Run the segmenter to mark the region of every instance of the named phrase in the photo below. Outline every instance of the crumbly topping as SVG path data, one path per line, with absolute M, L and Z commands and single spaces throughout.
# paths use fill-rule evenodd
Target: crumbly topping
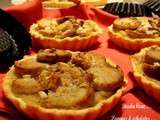
M 160 56 L 159 58 L 160 53 L 160 49 L 158 48 L 150 48 L 146 53 L 144 57 L 143 64 L 143 70 L 146 75 L 152 78 L 154 78 L 158 80 L 160 80 L 159 73 L 160 75 Z
M 127 35 L 132 38 L 155 38 L 160 37 L 160 28 L 159 26 L 160 20 L 159 18 L 155 18 L 139 17 L 132 17 L 134 18 L 130 17 L 132 18 L 128 18 L 116 19 L 118 20 L 114 21 L 113 26 L 114 29 L 120 31 L 124 31 L 126 34 Z
M 53 49 L 47 49 L 45 50 L 39 50 L 37 57 L 32 60 L 26 59 L 16 62 L 20 63 L 15 65 L 15 72 L 18 78 L 13 81 L 12 86 L 13 91 L 17 94 L 27 95 L 38 94 L 39 98 L 42 102 L 44 107 L 51 108 L 67 108 L 65 109 L 74 108 L 78 109 L 84 106 L 86 107 L 94 104 L 103 98 L 104 99 L 110 96 L 110 94 L 108 95 L 108 91 L 114 93 L 117 89 L 121 87 L 123 83 L 123 74 L 121 70 L 116 66 L 111 66 L 106 62 L 104 57 L 98 55 L 93 53 L 77 52 L 71 53 L 73 52 L 68 51 Z M 94 97 L 96 91 L 106 91 L 106 94 L 99 94 L 98 99 Z M 63 60 L 64 58 L 69 60 Z M 33 76 L 33 72 L 35 72 L 34 74 Z
M 55 38 L 60 39 L 64 39 L 66 37 L 72 37 L 77 36 L 84 37 L 90 35 L 90 34 L 95 32 L 97 31 L 95 25 L 97 23 L 92 22 L 94 21 L 88 20 L 77 19 L 73 17 L 68 16 L 66 17 L 60 18 L 56 20 L 54 19 L 43 19 L 39 21 L 38 21 L 36 29 L 38 33 L 39 32 L 42 35 L 46 37 L 51 37 L 57 39 Z

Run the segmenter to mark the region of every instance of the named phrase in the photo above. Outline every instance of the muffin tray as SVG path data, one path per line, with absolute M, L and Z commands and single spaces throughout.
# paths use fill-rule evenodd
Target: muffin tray
M 98 39 L 99 43 L 91 49 L 87 50 L 88 51 L 92 51 L 97 53 L 103 55 L 112 60 L 121 67 L 124 72 L 125 76 L 128 81 L 126 92 L 117 106 L 103 116 L 99 118 L 96 119 L 99 120 L 121 120 L 119 119 L 128 120 L 158 120 L 160 115 L 159 113 L 160 109 L 158 103 L 144 93 L 144 91 L 139 87 L 137 85 L 131 73 L 132 71 L 131 64 L 129 60 L 129 56 L 133 54 L 123 49 L 119 48 L 110 42 L 109 39 L 107 32 L 107 26 L 110 25 L 117 16 L 114 16 L 110 14 L 95 8 L 91 6 L 86 5 L 82 5 L 78 7 L 74 7 L 67 9 L 42 9 L 42 11 L 41 12 L 41 8 L 37 9 L 37 14 L 42 14 L 43 12 L 43 17 L 57 17 L 69 15 L 73 15 L 79 18 L 87 19 L 91 19 L 95 21 L 103 28 L 105 33 Z M 17 110 L 5 99 L 1 90 L 0 88 L 0 108 L 4 109 L 10 113 L 11 115 L 15 116 L 16 120 L 31 120 L 28 118 Z M 0 76 L 0 87 L 3 80 L 4 75 L 5 77 L 5 71 L 3 74 L 1 71 Z M 18 20 L 23 20 L 23 16 L 26 17 L 25 15 L 21 16 L 21 18 L 17 17 L 20 15 L 15 15 Z M 24 20 L 23 24 L 28 25 L 27 20 Z M 1 120 L 1 115 L 4 116 L 2 119 L 6 116 L 0 112 L 0 118 Z M 13 15 L 15 14 L 11 9 L 9 10 Z M 35 53 L 32 49 L 30 53 Z M 34 21 L 33 19 L 32 24 Z
M 131 16 L 135 17 L 136 15 L 136 17 L 141 16 L 146 16 L 151 17 L 152 15 L 151 11 L 145 6 L 141 4 L 131 3 L 115 2 L 114 3 L 106 4 L 104 8 L 103 9 L 103 10 L 112 14 L 121 16 L 122 17 L 126 17 Z

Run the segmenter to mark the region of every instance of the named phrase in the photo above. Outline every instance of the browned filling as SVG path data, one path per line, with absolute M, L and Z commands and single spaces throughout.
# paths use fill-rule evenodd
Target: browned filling
M 146 52 L 144 59 L 143 68 L 144 73 L 148 76 L 154 78 L 158 80 L 160 80 L 160 49 L 156 48 L 151 48 L 150 50 Z
M 123 18 L 115 20 L 113 24 L 113 29 L 116 31 L 124 31 L 126 34 L 127 35 L 132 38 L 155 38 L 160 37 L 160 28 L 159 26 L 160 22 L 160 18 L 151 18 L 141 17 L 143 18 L 137 17 L 132 17 L 128 18 Z
M 40 50 L 38 53 L 37 58 L 29 60 L 16 61 L 15 65 L 15 72 L 17 76 L 17 79 L 13 80 L 12 87 L 14 93 L 28 102 L 29 95 L 34 99 L 36 95 L 38 100 L 38 104 L 44 107 L 49 108 L 54 108 L 77 109 L 91 106 L 97 103 L 101 100 L 103 100 L 111 96 L 118 89 L 124 84 L 123 78 L 123 74 L 118 66 L 112 66 L 106 62 L 105 58 L 96 54 L 92 53 L 72 53 L 67 51 L 54 49 L 47 49 L 45 50 Z
M 66 37 L 73 37 L 78 36 L 83 37 L 88 36 L 92 33 L 96 32 L 97 31 L 95 27 L 95 23 L 93 21 L 89 20 L 76 19 L 75 17 L 71 16 L 67 16 L 65 17 L 59 18 L 55 20 L 56 19 L 43 19 L 37 22 L 37 24 L 36 31 L 40 33 L 42 35 L 46 37 L 50 37 L 60 39 L 62 39 Z
M 81 0 L 41 0 L 45 2 L 46 1 L 50 1 L 53 2 L 51 1 L 56 2 L 72 2 L 78 5 L 81 3 Z

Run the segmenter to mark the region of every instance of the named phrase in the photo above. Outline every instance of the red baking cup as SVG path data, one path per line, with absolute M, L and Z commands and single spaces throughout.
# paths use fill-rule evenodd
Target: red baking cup
M 13 16 L 17 18 L 17 20 L 18 20 L 27 28 L 29 28 L 31 24 L 34 24 L 32 23 L 37 21 L 37 20 L 42 18 L 42 4 L 41 0 L 32 0 L 30 1 L 20 5 L 16 5 L 10 6 L 6 8 L 5 7 L 5 11 L 6 11 L 12 15 Z

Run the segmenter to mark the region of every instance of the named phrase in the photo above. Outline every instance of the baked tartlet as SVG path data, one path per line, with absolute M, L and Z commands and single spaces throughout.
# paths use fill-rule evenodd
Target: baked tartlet
M 46 49 L 44 50 L 40 50 L 36 56 L 28 56 L 23 59 L 16 62 L 15 64 L 6 75 L 4 79 L 3 86 L 3 90 L 5 95 L 18 109 L 22 111 L 29 116 L 34 119 L 49 120 L 53 119 L 56 120 L 68 120 L 72 119 L 77 120 L 91 120 L 96 118 L 104 114 L 117 104 L 121 97 L 124 91 L 126 84 L 121 69 L 110 61 L 101 56 L 94 53 L 88 52 L 73 52 L 61 50 L 51 49 Z
M 79 1 L 83 4 L 87 4 L 97 6 L 102 6 L 106 4 L 107 2 L 107 0 L 42 0 L 42 3 L 45 8 L 68 8 L 74 6 L 76 6 L 77 3 L 75 2 Z
M 160 18 L 141 17 L 140 17 L 131 17 L 127 18 L 120 18 L 116 19 L 113 23 L 109 28 L 109 30 L 110 40 L 117 45 L 128 50 L 134 51 L 138 51 L 142 48 L 153 45 L 160 45 Z
M 94 22 L 92 20 L 88 20 L 76 19 L 75 17 L 71 16 L 61 17 L 63 18 L 51 19 L 45 18 L 41 20 L 40 20 L 35 24 L 33 24 L 30 28 L 30 33 L 34 42 L 32 43 L 41 48 L 56 48 L 60 49 L 77 50 L 82 50 L 90 48 L 98 42 L 97 40 L 103 30 Z
M 160 76 L 159 78 L 160 72 L 160 47 L 156 46 L 150 46 L 152 47 L 143 48 L 140 52 L 135 54 L 136 55 L 131 56 L 131 61 L 133 69 L 133 73 L 135 77 L 138 84 L 144 89 L 147 94 L 154 98 L 158 101 L 160 102 Z

